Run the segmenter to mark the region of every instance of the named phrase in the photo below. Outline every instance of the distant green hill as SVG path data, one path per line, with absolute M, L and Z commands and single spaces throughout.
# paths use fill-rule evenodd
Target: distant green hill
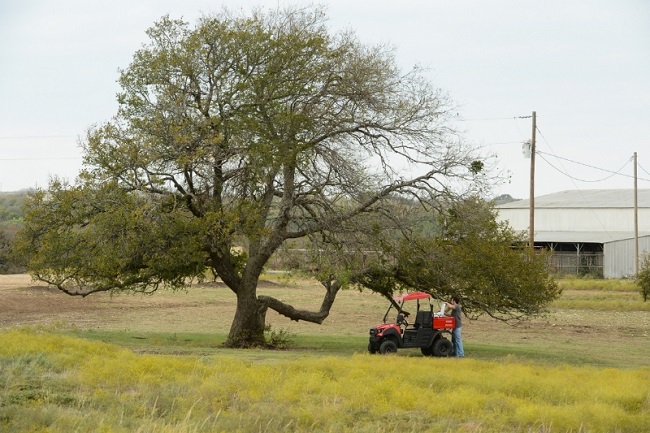
M 511 195 L 507 194 L 503 194 L 493 199 L 495 205 L 499 205 L 511 202 L 521 200 L 519 199 L 513 198 Z

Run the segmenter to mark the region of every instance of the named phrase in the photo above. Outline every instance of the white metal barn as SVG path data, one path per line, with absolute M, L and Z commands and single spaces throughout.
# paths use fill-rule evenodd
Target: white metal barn
M 635 229 L 634 189 L 617 189 L 615 190 L 573 190 L 535 197 L 535 246 L 547 248 L 553 251 L 552 272 L 601 275 L 607 278 L 616 278 L 633 276 L 635 271 Z M 650 189 L 637 190 L 638 240 L 640 258 L 646 252 L 650 252 Z M 530 200 L 519 200 L 496 206 L 500 220 L 505 220 L 516 230 L 528 232 L 530 217 Z

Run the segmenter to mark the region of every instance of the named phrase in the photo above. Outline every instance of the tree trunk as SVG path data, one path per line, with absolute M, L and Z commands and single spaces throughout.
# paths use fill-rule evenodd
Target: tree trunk
M 237 303 L 235 315 L 230 330 L 229 334 L 224 346 L 238 348 L 243 348 L 261 346 L 265 344 L 264 332 L 265 324 L 266 306 L 258 302 L 256 294 L 256 284 L 251 285 L 243 283 L 237 295 Z

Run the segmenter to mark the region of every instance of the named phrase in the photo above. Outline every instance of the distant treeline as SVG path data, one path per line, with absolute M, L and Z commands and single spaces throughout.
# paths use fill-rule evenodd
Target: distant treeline
M 0 192 L 0 223 L 22 220 L 23 212 L 23 206 L 26 196 L 31 191 L 23 190 L 25 191 L 13 192 Z
M 23 264 L 17 262 L 10 257 L 9 252 L 16 233 L 22 227 L 23 221 L 23 206 L 26 198 L 30 191 L 28 190 L 14 192 L 0 192 L 0 273 L 17 273 L 24 272 L 25 268 Z

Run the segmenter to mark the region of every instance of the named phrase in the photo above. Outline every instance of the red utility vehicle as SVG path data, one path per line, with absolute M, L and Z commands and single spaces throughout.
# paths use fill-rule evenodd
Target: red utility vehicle
M 450 335 L 455 326 L 455 319 L 444 315 L 444 302 L 439 312 L 434 313 L 430 294 L 423 292 L 414 292 L 393 297 L 397 305 L 397 313 L 396 322 L 387 322 L 388 316 L 395 304 L 390 305 L 383 318 L 383 322 L 370 329 L 368 351 L 373 354 L 378 352 L 384 354 L 397 352 L 398 348 L 420 348 L 423 355 L 445 357 L 451 355 L 453 348 L 451 341 L 446 337 Z M 405 302 L 414 300 L 418 303 L 414 322 L 410 325 L 407 320 L 408 313 L 402 308 Z M 421 300 L 427 300 L 427 304 L 421 306 Z

